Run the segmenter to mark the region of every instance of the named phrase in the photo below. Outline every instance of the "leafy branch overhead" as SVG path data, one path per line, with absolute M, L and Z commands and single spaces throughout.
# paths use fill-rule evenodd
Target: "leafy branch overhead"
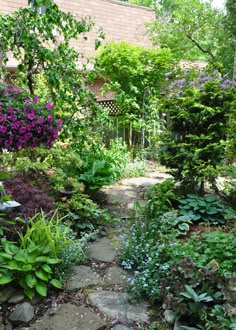
M 232 37 L 230 31 L 230 26 L 233 26 L 234 21 L 231 16 L 227 15 L 221 10 L 213 7 L 210 1 L 190 0 L 176 0 L 172 1 L 164 0 L 159 2 L 156 8 L 156 21 L 149 24 L 149 29 L 150 35 L 154 42 L 156 44 L 162 48 L 167 47 L 171 49 L 179 60 L 201 60 L 208 61 L 215 68 L 227 74 L 232 74 L 234 51 L 231 41 Z

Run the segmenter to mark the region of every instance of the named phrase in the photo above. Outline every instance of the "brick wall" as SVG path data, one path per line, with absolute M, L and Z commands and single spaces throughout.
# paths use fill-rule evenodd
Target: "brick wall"
M 21 7 L 26 7 L 27 5 L 27 0 L 0 0 L 0 13 L 9 13 L 14 11 L 20 8 Z
M 147 8 L 137 6 L 114 0 L 54 0 L 58 5 L 61 10 L 72 13 L 78 20 L 85 16 L 90 16 L 95 25 L 91 32 L 89 32 L 87 41 L 83 41 L 82 38 L 73 41 L 70 43 L 86 57 L 94 57 L 96 53 L 94 45 L 98 30 L 102 28 L 106 36 L 104 43 L 112 41 L 126 41 L 133 44 L 137 44 L 147 48 L 152 46 L 150 41 L 146 34 L 145 23 L 155 20 L 154 12 Z M 26 0 L 0 0 L 0 13 L 10 13 L 22 7 L 27 7 L 28 1 Z M 110 99 L 114 99 L 114 94 L 110 92 L 106 97 L 102 97 L 99 91 L 103 84 L 101 80 L 96 80 L 94 84 L 91 88 L 97 96 L 98 100 Z M 8 69 L 13 71 L 16 66 L 16 61 L 10 56 L 8 63 Z
M 76 18 L 80 19 L 85 16 L 90 16 L 95 25 L 91 32 L 88 35 L 88 40 L 86 41 L 81 40 L 77 41 L 72 41 L 72 45 L 87 57 L 91 57 L 96 54 L 94 44 L 99 29 L 101 26 L 106 36 L 105 42 L 116 41 L 125 41 L 147 47 L 151 47 L 151 43 L 146 34 L 145 22 L 146 23 L 154 20 L 154 12 L 147 8 L 137 6 L 114 0 L 54 0 L 63 11 L 72 13 Z M 9 13 L 21 7 L 27 6 L 27 0 L 0 0 L 0 13 Z

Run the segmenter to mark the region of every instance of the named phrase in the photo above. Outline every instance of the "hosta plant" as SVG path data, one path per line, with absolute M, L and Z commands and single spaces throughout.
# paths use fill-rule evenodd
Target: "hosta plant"
M 225 202 L 221 200 L 215 195 L 210 195 L 203 197 L 193 194 L 188 194 L 186 198 L 179 201 L 180 205 L 179 206 L 179 212 L 180 214 L 189 218 L 189 220 L 196 222 L 205 222 L 211 224 L 223 224 L 229 219 L 235 218 L 236 214 L 234 210 L 228 206 Z
M 46 296 L 49 283 L 57 288 L 61 288 L 61 283 L 53 277 L 52 265 L 58 264 L 60 261 L 59 259 L 50 257 L 50 246 L 45 244 L 37 245 L 32 241 L 26 248 L 22 248 L 11 242 L 3 238 L 1 241 L 0 254 L 0 286 L 14 281 L 23 288 L 26 296 L 31 299 L 34 297 L 35 292 L 42 296 Z

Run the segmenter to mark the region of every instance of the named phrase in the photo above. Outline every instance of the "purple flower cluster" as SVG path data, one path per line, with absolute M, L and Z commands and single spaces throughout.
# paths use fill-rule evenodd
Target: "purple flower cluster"
M 33 148 L 43 144 L 47 147 L 51 147 L 53 143 L 57 138 L 59 132 L 62 128 L 62 120 L 60 119 L 55 120 L 53 114 L 53 107 L 52 103 L 40 104 L 38 96 L 31 97 L 23 90 L 11 84 L 4 84 L 0 86 L 0 149 L 4 148 L 10 151 L 15 151 L 24 148 L 29 147 Z
M 206 72 L 202 72 L 194 79 L 189 79 L 189 73 L 186 73 L 186 74 L 185 78 L 176 80 L 171 83 L 168 88 L 168 91 L 172 96 L 177 97 L 181 96 L 184 91 L 188 88 L 192 87 L 199 88 L 202 90 L 207 83 L 212 82 L 216 82 L 218 85 L 220 89 L 230 89 L 232 86 L 232 82 L 225 76 L 220 76 L 218 72 L 219 71 L 215 71 L 210 75 Z

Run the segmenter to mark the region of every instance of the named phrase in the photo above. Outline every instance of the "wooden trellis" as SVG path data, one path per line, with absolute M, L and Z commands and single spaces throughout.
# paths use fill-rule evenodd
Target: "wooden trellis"
M 109 109 L 110 115 L 115 115 L 119 114 L 120 110 L 120 108 L 115 104 L 114 100 L 101 100 L 103 101 L 98 101 L 98 104 L 105 108 Z

